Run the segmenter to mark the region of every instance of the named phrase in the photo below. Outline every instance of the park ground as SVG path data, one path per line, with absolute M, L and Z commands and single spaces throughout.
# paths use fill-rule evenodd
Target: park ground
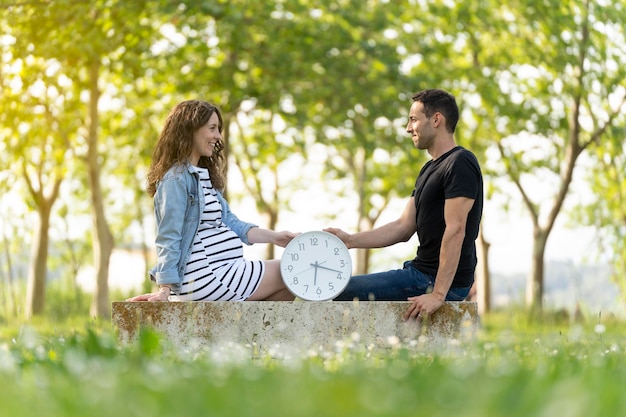
M 626 382 L 626 339 L 623 322 L 613 317 L 576 317 L 550 312 L 532 316 L 522 311 L 502 310 L 482 316 L 480 329 L 472 334 L 436 341 L 423 336 L 410 340 L 389 339 L 376 346 L 364 346 L 355 338 L 335 341 L 331 349 L 309 349 L 297 352 L 281 350 L 280 346 L 261 353 L 253 346 L 228 345 L 205 347 L 174 348 L 158 334 L 146 329 L 133 344 L 120 347 L 110 321 L 72 316 L 61 319 L 11 320 L 0 324 L 0 416 L 167 416 L 175 415 L 196 416 L 407 416 L 411 415 L 448 416 L 595 416 L 625 415 L 626 399 L 622 392 Z

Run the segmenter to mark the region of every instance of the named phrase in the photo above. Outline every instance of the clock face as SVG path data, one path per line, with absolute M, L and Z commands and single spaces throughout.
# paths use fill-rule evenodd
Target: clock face
M 304 232 L 292 239 L 283 252 L 280 263 L 282 278 L 286 285 L 293 294 L 303 299 L 313 301 L 322 301 L 329 300 L 341 293 L 348 283 L 352 272 L 352 264 L 349 250 L 341 240 L 331 233 L 320 231 Z

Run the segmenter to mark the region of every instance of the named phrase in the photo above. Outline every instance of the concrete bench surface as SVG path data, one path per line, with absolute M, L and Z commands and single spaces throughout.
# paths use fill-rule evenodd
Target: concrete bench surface
M 300 301 L 288 302 L 241 302 L 112 302 L 112 322 L 118 333 L 118 339 L 124 345 L 136 340 L 141 327 L 151 327 L 177 346 L 231 343 L 248 344 L 264 350 L 274 345 L 287 345 L 301 348 L 331 346 L 338 341 L 349 339 L 368 344 L 381 344 L 392 338 L 401 342 L 416 340 L 422 335 L 426 335 L 427 339 L 456 338 L 461 331 L 474 333 L 478 325 L 477 303 L 473 302 L 447 302 L 429 318 L 421 322 L 403 320 L 402 316 L 408 306 L 408 302 L 387 302 L 383 301 L 365 302 L 308 302 Z

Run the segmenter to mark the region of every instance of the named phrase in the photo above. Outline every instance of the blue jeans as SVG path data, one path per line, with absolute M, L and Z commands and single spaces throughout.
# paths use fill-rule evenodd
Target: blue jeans
M 352 276 L 345 290 L 334 299 L 336 301 L 351 301 L 356 298 L 360 300 L 381 301 L 406 301 L 408 297 L 420 295 L 431 292 L 434 286 L 434 277 L 424 273 L 415 268 L 410 260 L 403 263 L 403 269 L 392 270 L 385 272 Z M 471 287 L 453 287 L 447 292 L 446 301 L 461 301 L 465 299 L 470 291 Z

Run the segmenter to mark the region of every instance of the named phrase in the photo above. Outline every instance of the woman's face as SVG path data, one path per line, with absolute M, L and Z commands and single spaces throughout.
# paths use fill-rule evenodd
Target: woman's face
M 216 112 L 213 112 L 207 123 L 194 132 L 193 139 L 193 143 L 190 161 L 192 165 L 197 165 L 201 156 L 211 157 L 216 144 L 223 138 L 219 130 L 219 119 Z

